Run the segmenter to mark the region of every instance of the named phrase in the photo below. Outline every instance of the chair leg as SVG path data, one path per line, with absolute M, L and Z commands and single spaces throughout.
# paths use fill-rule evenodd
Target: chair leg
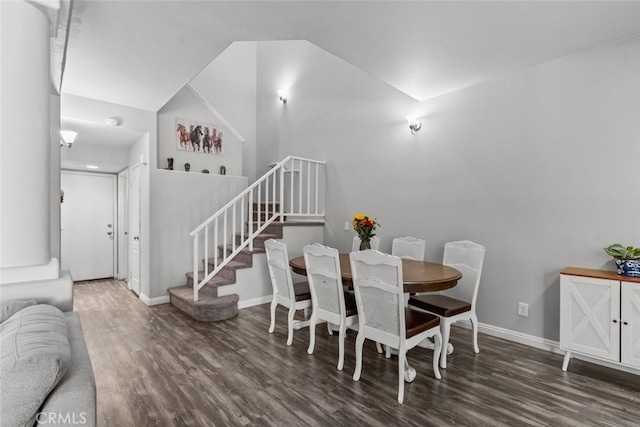
M 270 318 L 271 316 L 270 322 L 269 333 L 273 333 L 275 328 L 275 316 L 276 312 L 277 302 L 274 297 L 274 299 L 271 303 L 270 312 Z
M 287 346 L 291 345 L 293 340 L 294 320 L 295 311 L 296 311 L 294 306 L 293 303 L 289 309 L 288 316 L 288 333 Z
M 304 310 L 304 319 L 307 320 L 309 319 L 309 311 L 308 307 L 306 307 L 302 310 Z
M 345 343 L 344 343 L 346 336 L 346 325 L 344 321 L 344 320 L 340 323 L 339 328 L 339 356 L 337 368 L 339 370 L 343 370 L 344 360 L 344 351 Z
M 383 352 L 383 350 L 381 344 L 378 342 L 376 342 L 376 348 L 378 353 L 382 354 Z
M 315 330 L 317 319 L 317 318 L 314 311 L 311 317 L 309 325 L 309 329 L 310 337 L 309 344 L 307 352 L 309 354 L 313 354 L 314 349 L 315 345 Z
M 470 318 L 471 324 L 472 322 L 473 343 L 474 352 L 479 354 L 478 337 L 478 321 L 477 317 L 474 312 Z
M 385 348 L 385 358 L 389 359 L 390 357 L 391 359 L 391 347 L 387 345 Z
M 326 322 L 328 333 L 331 337 L 333 335 L 333 331 L 331 325 L 331 323 L 330 322 Z
M 441 375 L 438 367 L 441 354 L 443 346 L 441 334 L 439 332 L 433 335 L 434 342 L 433 363 L 433 367 L 434 375 L 436 379 L 441 379 Z M 446 345 L 445 348 L 445 354 L 446 352 Z
M 404 371 L 405 373 L 406 350 L 401 347 L 398 350 L 398 376 L 399 380 L 398 397 L 398 401 L 401 405 L 403 403 L 404 395 L 404 384 L 405 380 Z
M 450 333 L 450 324 L 446 318 L 441 318 L 441 331 L 442 339 L 441 344 L 440 367 L 446 370 L 447 364 L 447 349 L 449 341 Z
M 362 358 L 364 339 L 365 341 L 364 335 L 360 332 L 359 332 L 356 339 L 355 349 L 356 351 L 356 365 L 353 377 L 354 381 L 358 381 L 360 377 L 361 373 L 362 365 Z

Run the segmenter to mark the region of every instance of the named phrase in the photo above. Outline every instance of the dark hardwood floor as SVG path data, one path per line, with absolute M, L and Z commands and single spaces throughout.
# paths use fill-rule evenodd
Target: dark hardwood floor
M 409 352 L 409 362 L 419 372 L 416 381 L 405 385 L 404 405 L 397 404 L 397 358 L 387 359 L 377 353 L 373 342 L 366 342 L 362 375 L 359 382 L 353 382 L 355 332 L 348 331 L 343 372 L 336 369 L 338 351 L 337 334 L 328 337 L 325 325 L 318 326 L 315 354 L 307 355 L 309 329 L 296 330 L 292 346 L 286 347 L 286 311 L 278 307 L 275 334 L 268 334 L 269 304 L 241 310 L 237 318 L 219 323 L 198 323 L 169 305 L 147 307 L 119 280 L 80 282 L 75 285 L 75 309 L 80 315 L 97 383 L 99 426 L 377 426 L 401 425 L 430 426 L 640 426 L 640 377 L 573 359 L 567 373 L 561 370 L 562 356 L 482 334 L 479 338 L 480 354 L 473 354 L 469 330 L 453 327 L 451 340 L 455 347 L 440 381 L 435 379 L 431 368 L 432 351 L 417 348 Z

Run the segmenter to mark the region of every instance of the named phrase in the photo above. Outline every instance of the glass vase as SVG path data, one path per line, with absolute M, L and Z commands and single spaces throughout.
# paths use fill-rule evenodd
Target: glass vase
M 361 238 L 359 250 L 361 251 L 364 250 L 371 249 L 370 239 L 362 238 Z

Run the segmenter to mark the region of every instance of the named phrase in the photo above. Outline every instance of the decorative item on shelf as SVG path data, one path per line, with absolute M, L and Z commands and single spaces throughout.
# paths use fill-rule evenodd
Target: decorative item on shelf
M 355 214 L 352 222 L 353 228 L 357 232 L 361 242 L 360 245 L 360 250 L 364 250 L 372 248 L 370 242 L 371 238 L 375 236 L 374 230 L 381 225 L 375 220 L 371 218 L 367 215 L 363 214 Z
M 221 167 L 220 165 L 220 174 L 222 175 L 226 175 L 226 168 L 223 164 Z
M 190 171 L 190 167 L 191 167 L 189 163 L 185 163 L 184 166 L 185 171 L 188 172 Z
M 209 170 L 207 169 L 203 169 L 202 172 L 204 174 L 209 174 Z
M 167 158 L 168 168 L 167 166 L 166 170 L 173 170 L 173 166 L 174 160 L 173 158 Z
M 640 277 L 640 248 L 635 248 L 632 246 L 625 247 L 617 243 L 604 248 L 606 253 L 614 258 L 617 266 L 617 272 L 621 275 L 635 277 Z

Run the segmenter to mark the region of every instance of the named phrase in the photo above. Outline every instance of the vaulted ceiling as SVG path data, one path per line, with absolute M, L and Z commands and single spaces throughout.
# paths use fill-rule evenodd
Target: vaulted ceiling
M 640 33 L 640 2 L 596 1 L 246 1 L 113 1 L 76 0 L 70 4 L 69 26 L 62 22 L 68 37 L 61 92 L 152 111 L 157 111 L 215 57 L 234 41 L 291 40 L 307 40 L 348 62 L 418 100 L 423 100 L 501 76 L 512 72 Z M 54 51 L 62 64 L 62 51 Z

